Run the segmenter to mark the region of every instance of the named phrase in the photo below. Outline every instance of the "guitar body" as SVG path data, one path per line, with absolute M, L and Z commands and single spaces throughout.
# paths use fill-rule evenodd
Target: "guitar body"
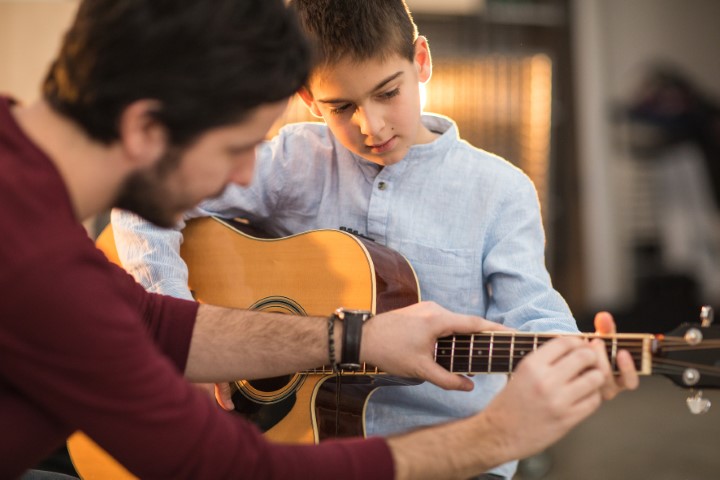
M 326 316 L 340 306 L 380 313 L 419 302 L 419 289 L 415 274 L 407 261 L 399 254 L 373 242 L 339 230 L 317 230 L 279 239 L 260 238 L 260 234 L 249 235 L 250 228 L 237 222 L 206 218 L 190 222 L 184 232 L 181 255 L 188 266 L 190 290 L 199 302 L 236 308 L 288 314 Z M 292 375 L 254 381 L 236 381 L 238 390 L 233 399 L 236 404 L 236 410 L 256 423 L 272 441 L 297 443 L 313 443 L 329 437 L 360 435 L 364 434 L 363 410 L 365 399 L 359 407 L 360 412 L 347 410 L 348 405 L 336 412 L 329 404 L 335 404 L 337 384 L 326 375 L 296 373 Z M 363 376 L 352 380 L 354 394 L 366 397 L 381 383 L 395 383 L 394 380 Z M 351 426 L 344 420 L 342 428 L 333 424 L 337 414 L 341 419 L 346 413 L 357 420 L 357 425 Z M 342 377 L 341 384 L 350 383 L 349 378 Z
M 297 315 L 327 316 L 338 307 L 369 310 L 376 314 L 415 303 L 420 300 L 417 278 L 407 260 L 396 252 L 371 241 L 340 230 L 317 230 L 279 239 L 264 238 L 241 223 L 213 218 L 191 220 L 185 228 L 181 254 L 188 266 L 190 289 L 198 302 L 236 308 Z M 237 389 L 233 397 L 238 412 L 258 425 L 270 440 L 287 443 L 316 443 L 326 438 L 365 435 L 364 408 L 373 390 L 379 386 L 409 384 L 413 381 L 385 376 L 349 375 L 339 376 L 328 374 L 300 373 L 267 379 L 235 382 Z M 68 449 L 78 472 L 84 479 L 135 478 L 82 433 L 77 431 L 68 441 Z M 97 244 L 110 260 L 120 265 L 110 227 L 98 237 Z

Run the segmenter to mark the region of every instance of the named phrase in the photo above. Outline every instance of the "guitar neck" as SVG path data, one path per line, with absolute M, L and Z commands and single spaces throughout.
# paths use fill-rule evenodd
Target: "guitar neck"
M 560 336 L 578 336 L 589 340 L 598 338 L 604 341 L 606 349 L 613 371 L 617 371 L 616 358 L 619 350 L 627 350 L 631 355 L 639 374 L 648 376 L 652 371 L 652 352 L 655 336 L 650 334 L 625 334 L 607 335 L 585 334 L 544 334 L 509 332 L 490 332 L 470 335 L 455 335 L 438 339 L 434 355 L 436 362 L 451 372 L 464 374 L 501 373 L 512 373 L 524 356 L 534 351 L 548 341 Z
M 613 371 L 617 371 L 616 358 L 619 350 L 627 350 L 631 355 L 639 375 L 650 375 L 652 371 L 652 361 L 656 338 L 653 334 L 623 334 L 607 335 L 585 334 L 543 334 L 512 332 L 488 332 L 474 334 L 456 335 L 440 338 L 435 345 L 434 358 L 436 362 L 451 372 L 461 374 L 508 374 L 513 372 L 524 356 L 532 352 L 548 341 L 561 336 L 573 336 L 585 338 L 589 340 L 598 338 L 604 341 L 606 349 Z M 344 375 L 371 375 L 385 373 L 373 366 L 364 363 L 359 370 L 350 372 L 342 371 Z M 314 374 L 334 374 L 332 367 L 325 366 L 303 372 Z

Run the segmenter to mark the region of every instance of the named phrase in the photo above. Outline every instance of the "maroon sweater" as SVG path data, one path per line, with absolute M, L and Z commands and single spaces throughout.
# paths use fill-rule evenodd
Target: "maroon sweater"
M 75 219 L 68 194 L 61 177 L 47 156 L 25 136 L 9 112 L 11 101 L 0 96 L 0 355 L 0 421 L 4 434 L 0 436 L 0 479 L 17 477 L 63 443 L 68 435 L 81 428 L 140 478 L 205 479 L 238 478 L 379 479 L 393 477 L 393 463 L 387 444 L 381 439 L 326 442 L 319 446 L 270 445 L 253 425 L 238 416 L 225 413 L 182 378 L 197 310 L 195 303 L 147 293 L 123 270 L 107 262 Z

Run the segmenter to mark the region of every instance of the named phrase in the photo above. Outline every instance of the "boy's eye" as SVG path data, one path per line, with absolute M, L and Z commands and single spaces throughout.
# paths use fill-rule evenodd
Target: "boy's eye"
M 398 95 L 399 93 L 399 87 L 390 91 L 380 94 L 381 99 L 389 99 L 394 97 Z
M 338 107 L 332 108 L 330 109 L 330 113 L 335 115 L 340 114 L 347 110 L 350 106 L 350 104 L 345 104 Z

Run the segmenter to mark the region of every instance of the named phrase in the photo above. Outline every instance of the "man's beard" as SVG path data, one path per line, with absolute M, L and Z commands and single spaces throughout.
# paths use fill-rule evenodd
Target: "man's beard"
M 171 149 L 150 169 L 133 173 L 126 181 L 115 203 L 115 207 L 131 211 L 162 228 L 170 228 L 176 225 L 178 214 L 183 213 L 181 209 L 175 208 L 171 202 L 172 195 L 167 190 L 165 181 L 171 172 L 175 170 L 179 164 L 182 153 L 179 149 Z

